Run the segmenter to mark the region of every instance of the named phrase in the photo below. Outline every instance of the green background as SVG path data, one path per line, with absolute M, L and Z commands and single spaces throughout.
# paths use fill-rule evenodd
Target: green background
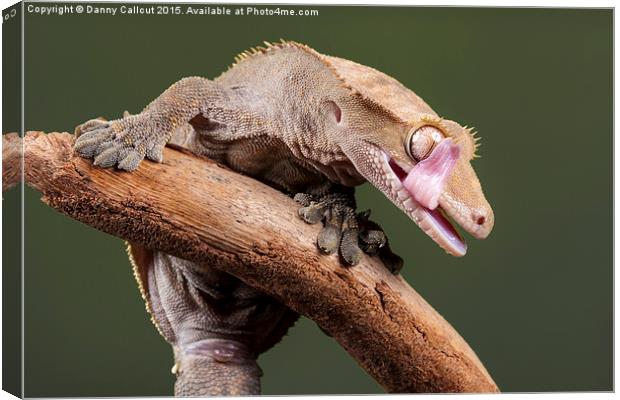
M 25 15 L 25 113 L 27 130 L 72 131 L 74 126 L 95 116 L 117 117 L 126 109 L 135 113 L 173 82 L 188 75 L 218 76 L 238 52 L 267 40 L 290 39 L 305 42 L 321 52 L 355 60 L 393 76 L 418 93 L 441 115 L 477 128 L 482 136 L 481 158 L 473 162 L 496 216 L 495 230 L 486 241 L 469 240 L 469 254 L 460 260 L 446 255 L 380 193 L 367 185 L 358 190 L 360 208 L 372 207 L 374 219 L 382 223 L 395 249 L 407 261 L 403 275 L 462 335 L 475 350 L 503 391 L 561 391 L 612 390 L 612 10 L 361 7 L 304 7 L 318 9 L 319 17 L 108 16 L 80 15 L 50 16 Z M 85 396 L 172 395 L 172 351 L 150 324 L 134 282 L 121 241 L 69 219 L 40 203 L 37 192 L 26 190 L 25 345 L 25 383 L 27 396 Z M 324 336 L 312 321 L 303 319 L 282 343 L 262 357 L 264 394 L 382 393 L 382 389 L 330 338 Z

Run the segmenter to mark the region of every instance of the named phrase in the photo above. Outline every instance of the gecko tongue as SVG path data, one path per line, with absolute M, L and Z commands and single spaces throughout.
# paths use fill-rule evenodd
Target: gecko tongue
M 439 143 L 432 152 L 429 157 L 416 164 L 411 170 L 403 182 L 404 186 L 413 197 L 417 201 L 427 209 L 432 210 L 438 207 L 438 201 L 446 181 L 458 158 L 460 149 L 451 139 L 446 138 Z

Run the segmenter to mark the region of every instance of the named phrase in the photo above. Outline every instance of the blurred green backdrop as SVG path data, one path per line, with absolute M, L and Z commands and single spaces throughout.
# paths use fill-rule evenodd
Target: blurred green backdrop
M 460 260 L 446 255 L 379 193 L 366 185 L 359 190 L 359 207 L 370 207 L 387 232 L 395 250 L 407 260 L 403 275 L 470 343 L 503 391 L 529 391 L 612 390 L 612 50 L 613 14 L 612 10 L 364 7 L 303 7 L 320 10 L 317 17 L 68 15 L 42 16 L 25 13 L 25 113 L 27 130 L 66 131 L 95 116 L 117 117 L 126 109 L 135 113 L 173 82 L 188 75 L 215 77 L 227 67 L 238 52 L 267 40 L 291 39 L 307 43 L 321 52 L 351 59 L 392 75 L 423 97 L 442 116 L 477 127 L 483 138 L 482 158 L 473 163 L 496 214 L 495 230 L 485 242 L 469 241 L 469 254 Z M 26 189 L 25 396 L 103 396 L 172 395 L 172 352 L 149 323 L 120 240 L 66 218 L 41 203 L 37 192 Z M 264 394 L 375 393 L 383 392 L 331 338 L 325 337 L 312 321 L 301 320 L 282 343 L 261 358 Z

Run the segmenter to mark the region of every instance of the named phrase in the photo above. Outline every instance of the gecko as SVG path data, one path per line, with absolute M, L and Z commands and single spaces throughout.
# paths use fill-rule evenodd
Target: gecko
M 391 273 L 398 273 L 404 261 L 391 251 L 387 238 L 380 226 L 369 219 L 369 212 L 357 212 L 353 188 L 367 181 L 391 201 L 442 249 L 454 256 L 465 256 L 468 246 L 453 224 L 457 224 L 474 238 L 485 239 L 494 227 L 494 215 L 471 163 L 477 155 L 478 139 L 472 129 L 438 115 L 424 100 L 395 79 L 375 69 L 341 58 L 322 54 L 306 45 L 289 40 L 255 47 L 238 55 L 229 69 L 216 78 L 186 77 L 173 84 L 139 113 L 108 121 L 92 119 L 76 127 L 74 149 L 80 156 L 93 159 L 96 166 L 134 172 L 144 159 L 162 163 L 164 145 L 176 143 L 293 196 L 300 206 L 298 214 L 305 222 L 323 224 L 316 242 L 319 252 L 338 255 L 345 267 L 357 265 L 365 253 L 380 257 Z M 279 341 L 298 316 L 276 300 L 250 287 L 234 277 L 207 265 L 201 265 L 131 243 L 128 250 L 140 290 L 155 326 L 174 350 L 175 395 L 239 395 L 260 393 L 260 371 L 256 357 Z

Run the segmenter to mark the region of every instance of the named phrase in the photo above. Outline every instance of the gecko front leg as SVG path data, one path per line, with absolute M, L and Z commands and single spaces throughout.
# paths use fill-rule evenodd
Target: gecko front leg
M 156 162 L 163 162 L 163 149 L 175 130 L 219 101 L 223 96 L 223 92 L 218 85 L 208 79 L 197 77 L 190 77 L 181 80 L 174 84 L 144 109 L 140 114 L 134 115 L 125 114 L 123 118 L 111 121 L 93 119 L 77 127 L 75 131 L 76 138 L 75 149 L 81 156 L 94 159 L 94 164 L 104 168 L 114 166 L 127 171 L 135 170 L 145 157 Z
M 402 259 L 391 251 L 385 234 L 379 225 L 369 220 L 370 211 L 357 213 L 353 188 L 337 185 L 329 182 L 310 189 L 304 193 L 299 193 L 293 198 L 302 206 L 299 210 L 299 216 L 308 223 L 313 224 L 323 221 L 323 227 L 317 239 L 317 246 L 324 253 L 331 254 L 337 251 L 345 264 L 353 266 L 359 263 L 364 252 L 370 255 L 378 255 L 390 271 L 395 274 L 399 272 L 403 264 Z

